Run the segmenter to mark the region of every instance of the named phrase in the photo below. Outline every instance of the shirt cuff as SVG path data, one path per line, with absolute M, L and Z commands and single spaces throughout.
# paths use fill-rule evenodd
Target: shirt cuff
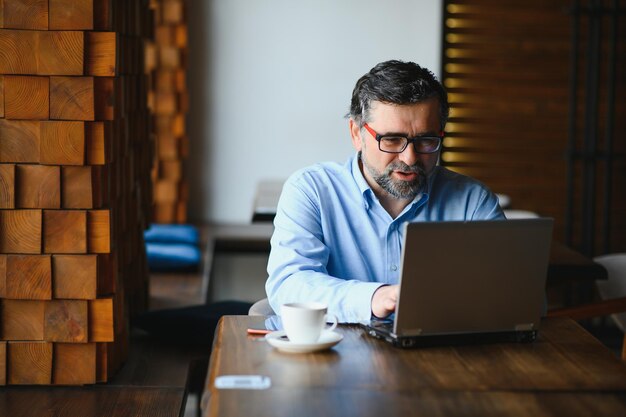
M 353 323 L 369 322 L 372 318 L 371 305 L 373 294 L 377 289 L 387 284 L 377 282 L 364 282 L 356 284 L 350 291 L 348 299 L 346 301 L 346 306 L 353 306 L 350 310 L 345 312 L 345 316 L 338 319 L 342 322 Z

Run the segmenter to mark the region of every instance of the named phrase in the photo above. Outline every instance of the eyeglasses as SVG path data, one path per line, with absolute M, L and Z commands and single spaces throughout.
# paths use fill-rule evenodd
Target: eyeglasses
M 374 131 L 366 122 L 363 126 L 378 142 L 380 151 L 388 153 L 401 153 L 406 149 L 409 143 L 413 143 L 415 151 L 422 154 L 430 154 L 439 151 L 445 132 L 441 131 L 439 136 L 417 136 L 413 138 L 410 138 L 404 135 L 395 134 L 391 135 L 381 135 Z

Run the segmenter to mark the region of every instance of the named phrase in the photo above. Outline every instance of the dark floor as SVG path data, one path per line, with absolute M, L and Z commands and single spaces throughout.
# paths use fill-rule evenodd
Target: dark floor
M 622 346 L 624 339 L 624 334 L 618 327 L 614 325 L 609 317 L 603 318 L 592 320 L 581 321 L 580 324 L 613 352 L 616 356 L 621 357 L 622 350 Z

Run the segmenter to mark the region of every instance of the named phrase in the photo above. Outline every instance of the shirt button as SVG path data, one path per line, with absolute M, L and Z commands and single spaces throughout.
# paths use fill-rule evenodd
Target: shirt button
M 392 266 L 391 264 L 391 270 L 393 271 L 397 271 L 398 268 L 397 265 L 393 264 Z

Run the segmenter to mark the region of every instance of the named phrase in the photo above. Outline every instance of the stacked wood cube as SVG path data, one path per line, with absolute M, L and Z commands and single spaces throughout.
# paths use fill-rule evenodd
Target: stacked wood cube
M 146 305 L 147 273 L 143 240 L 144 214 L 149 208 L 151 153 L 147 104 L 147 84 L 143 68 L 143 41 L 150 29 L 148 3 L 141 0 L 4 0 L 0 2 L 0 384 L 50 384 L 73 385 L 107 381 L 126 356 L 129 315 Z
M 152 174 L 153 184 L 153 221 L 157 223 L 186 223 L 187 214 L 188 187 L 183 173 L 183 163 L 187 154 L 188 142 L 185 126 L 185 117 L 188 105 L 188 95 L 186 83 L 187 27 L 185 20 L 184 0 L 151 0 L 151 6 L 154 11 L 155 22 L 154 39 L 146 48 L 146 71 L 150 79 L 149 106 L 153 114 L 156 149 Z

